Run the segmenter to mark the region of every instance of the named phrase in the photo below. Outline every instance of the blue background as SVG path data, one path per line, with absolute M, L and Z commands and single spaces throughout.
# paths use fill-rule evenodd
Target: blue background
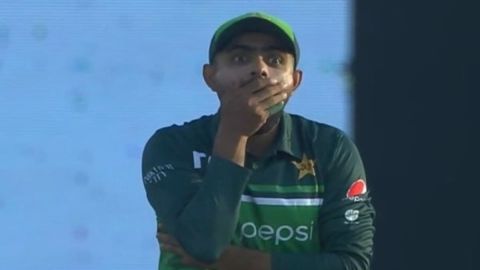
M 204 114 L 214 113 L 218 106 L 217 97 L 206 87 L 201 76 L 202 65 L 206 62 L 209 42 L 214 31 L 225 20 L 248 11 L 259 10 L 277 15 L 291 24 L 297 33 L 302 53 L 299 68 L 304 70 L 304 82 L 287 106 L 287 111 L 336 126 L 350 133 L 351 94 L 346 69 L 350 60 L 351 28 L 351 2 L 338 0 L 326 1 L 165 1 L 23 0 L 0 0 L 0 269 L 156 269 L 159 251 L 155 238 L 155 216 L 146 199 L 141 180 L 140 166 L 142 149 L 147 139 L 160 127 L 190 120 Z

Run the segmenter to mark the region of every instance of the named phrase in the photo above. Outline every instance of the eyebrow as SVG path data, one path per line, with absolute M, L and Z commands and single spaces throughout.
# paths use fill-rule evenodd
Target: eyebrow
M 273 50 L 285 52 L 288 51 L 284 48 L 279 46 L 273 45 L 266 46 L 262 47 L 256 47 L 243 44 L 232 44 L 234 45 L 227 46 L 225 49 L 225 51 L 230 52 L 236 50 L 255 51 L 259 50 L 262 51 L 273 51 Z

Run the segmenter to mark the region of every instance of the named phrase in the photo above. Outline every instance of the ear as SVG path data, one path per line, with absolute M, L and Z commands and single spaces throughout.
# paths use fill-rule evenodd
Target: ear
M 292 94 L 298 88 L 301 83 L 303 76 L 303 71 L 299 70 L 300 69 L 295 69 L 293 72 L 292 77 L 293 81 L 292 90 Z
M 212 91 L 217 92 L 217 89 L 214 77 L 216 72 L 216 68 L 214 65 L 210 64 L 204 64 L 203 67 L 203 77 L 205 82 Z

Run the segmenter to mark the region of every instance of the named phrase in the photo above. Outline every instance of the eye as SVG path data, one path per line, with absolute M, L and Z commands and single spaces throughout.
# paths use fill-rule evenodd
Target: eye
M 282 65 L 284 62 L 284 60 L 282 56 L 280 55 L 274 54 L 276 55 L 271 55 L 269 58 L 269 63 L 273 65 Z
M 232 60 L 235 63 L 243 63 L 247 61 L 247 56 L 243 54 L 235 54 L 237 55 L 233 55 Z

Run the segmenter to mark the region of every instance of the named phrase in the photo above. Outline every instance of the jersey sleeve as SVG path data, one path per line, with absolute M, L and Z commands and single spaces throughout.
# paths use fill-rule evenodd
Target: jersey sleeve
M 158 221 L 162 223 L 168 233 L 174 236 L 180 243 L 186 252 L 198 260 L 207 263 L 211 263 L 217 260 L 224 248 L 230 243 L 238 218 L 241 195 L 251 174 L 249 170 L 229 161 L 213 156 L 202 171 L 195 167 L 191 149 L 183 144 L 176 144 L 172 137 L 157 132 L 147 143 L 144 149 L 142 163 L 143 182 L 148 200 L 155 211 Z
M 323 251 L 318 253 L 310 254 L 277 253 L 272 255 L 272 270 L 308 269 L 351 270 L 365 270 L 369 269 L 373 251 L 373 238 L 375 229 L 373 223 L 375 213 L 366 183 L 366 178 L 363 164 L 357 148 L 345 134 L 341 133 L 337 137 L 336 144 L 325 172 L 325 192 L 324 203 L 320 211 L 320 217 L 318 222 L 320 239 Z

